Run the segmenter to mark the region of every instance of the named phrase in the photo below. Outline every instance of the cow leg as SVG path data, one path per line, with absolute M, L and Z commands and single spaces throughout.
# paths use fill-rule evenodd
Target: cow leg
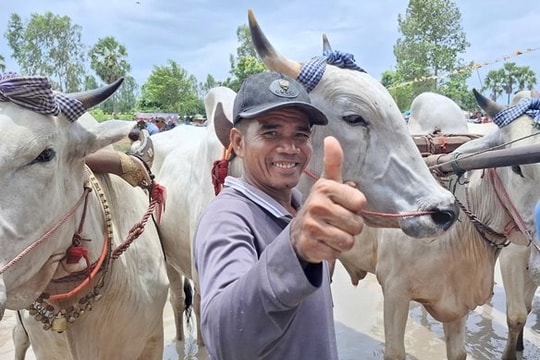
M 405 331 L 409 308 L 409 301 L 398 301 L 394 300 L 401 298 L 398 296 L 394 296 L 388 292 L 384 292 L 384 319 L 385 341 L 385 347 L 384 360 L 405 360 L 406 357 L 404 341 Z
M 169 280 L 170 285 L 169 290 L 169 301 L 171 305 L 174 317 L 176 330 L 176 341 L 184 341 L 183 318 L 185 297 L 183 289 L 183 279 L 182 274 L 177 271 L 171 266 L 168 264 L 166 264 L 167 275 Z
M 465 337 L 466 323 L 467 315 L 461 318 L 452 322 L 443 323 L 443 327 L 445 336 L 446 347 L 447 357 L 448 360 L 465 360 L 467 356 L 465 346 Z
M 21 321 L 21 315 L 21 311 L 17 311 L 17 315 L 16 316 L 17 320 L 15 325 L 12 331 L 12 337 L 14 345 L 15 353 L 14 360 L 24 360 L 28 349 L 30 346 L 30 340 L 27 333 L 25 328 Z
M 501 252 L 499 260 L 501 273 L 506 296 L 506 309 L 508 332 L 507 342 L 502 357 L 503 360 L 513 360 L 518 359 L 518 352 L 523 352 L 523 330 L 526 323 L 527 317 L 531 310 L 534 294 L 536 287 L 529 275 L 527 270 L 528 260 L 530 253 L 530 248 L 511 244 Z

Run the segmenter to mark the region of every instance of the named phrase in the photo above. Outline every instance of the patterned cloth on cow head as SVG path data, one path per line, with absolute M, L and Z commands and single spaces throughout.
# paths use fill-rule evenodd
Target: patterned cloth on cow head
M 535 120 L 536 123 L 540 122 L 540 98 L 523 98 L 515 105 L 507 108 L 497 113 L 493 119 L 493 122 L 500 128 L 501 128 L 509 124 L 514 120 L 524 114 L 526 114 Z
M 323 56 L 314 57 L 303 65 L 297 78 L 297 79 L 306 89 L 308 93 L 313 90 L 319 82 L 323 75 L 327 64 L 333 65 L 342 68 L 365 72 L 365 70 L 360 67 L 355 63 L 354 56 L 351 54 L 339 51 L 333 51 L 329 52 L 325 52 Z
M 86 108 L 81 101 L 67 96 L 61 93 L 54 93 L 50 83 L 46 77 L 36 76 L 21 76 L 12 72 L 0 74 L 0 101 L 6 102 L 10 101 L 20 106 L 45 115 L 59 115 L 60 111 L 69 121 L 74 122 L 86 112 Z

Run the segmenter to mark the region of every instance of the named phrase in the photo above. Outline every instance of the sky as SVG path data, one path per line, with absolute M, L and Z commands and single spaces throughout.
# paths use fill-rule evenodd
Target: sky
M 146 81 L 154 66 L 167 65 L 169 59 L 175 61 L 201 82 L 210 74 L 218 81 L 226 79 L 230 68 L 229 56 L 236 53 L 238 45 L 236 31 L 239 25 L 247 24 L 247 9 L 252 8 L 262 29 L 276 49 L 288 58 L 302 62 L 322 54 L 322 34 L 326 32 L 333 49 L 354 54 L 357 63 L 375 78 L 380 79 L 382 71 L 395 69 L 394 44 L 400 36 L 397 21 L 399 13 L 404 16 L 409 0 L 275 0 L 271 1 L 225 0 L 35 0 L 13 1 L 2 0 L 0 4 L 0 54 L 6 58 L 7 71 L 19 71 L 16 63 L 10 58 L 11 51 L 4 36 L 10 15 L 15 12 L 25 21 L 34 13 L 43 14 L 47 11 L 72 18 L 72 23 L 82 27 L 82 41 L 89 48 L 101 38 L 112 36 L 127 48 L 128 60 L 132 68 L 131 74 L 140 86 Z M 475 72 L 469 81 L 470 87 L 481 88 L 483 79 L 490 70 L 497 70 L 503 66 L 504 60 L 514 62 L 519 66 L 528 66 L 537 73 L 537 80 L 540 86 L 540 38 L 537 24 L 540 17 L 540 1 L 524 0 L 455 0 L 462 14 L 462 25 L 471 46 L 461 56 L 466 62 L 473 61 L 484 65 Z M 514 56 L 516 51 L 522 51 L 524 55 Z

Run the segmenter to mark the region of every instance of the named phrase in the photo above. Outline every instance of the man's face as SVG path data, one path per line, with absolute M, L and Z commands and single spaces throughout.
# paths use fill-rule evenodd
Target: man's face
M 238 129 L 233 129 L 231 136 L 236 154 L 243 159 L 244 169 L 244 176 L 249 183 L 259 188 L 271 196 L 278 197 L 285 190 L 289 190 L 298 184 L 301 175 L 311 158 L 313 152 L 310 138 L 311 132 L 308 116 L 303 112 L 293 108 L 286 108 L 268 112 L 253 119 L 242 119 Z

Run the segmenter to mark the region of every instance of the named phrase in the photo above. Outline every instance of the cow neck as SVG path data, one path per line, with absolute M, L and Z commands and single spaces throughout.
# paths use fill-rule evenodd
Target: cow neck
M 112 224 L 112 220 L 108 203 L 104 192 L 95 176 L 87 166 L 86 171 L 91 188 L 98 196 L 104 218 L 104 236 L 103 247 L 99 258 L 94 264 L 90 265 L 87 263 L 86 276 L 75 288 L 65 293 L 52 295 L 45 292 L 31 305 L 27 309 L 32 316 L 38 321 L 42 323 L 45 330 L 49 329 L 61 333 L 67 328 L 67 324 L 73 322 L 79 318 L 84 312 L 92 309 L 92 304 L 102 298 L 101 291 L 104 285 L 104 280 L 109 268 L 112 252 L 112 241 L 113 237 Z M 98 273 L 101 273 L 100 277 L 95 283 L 93 289 L 66 308 L 57 309 L 53 302 L 66 301 L 70 300 L 88 286 Z M 73 244 L 69 249 L 80 248 L 80 233 L 84 224 L 87 200 L 85 203 L 85 207 L 78 232 L 74 235 Z M 72 274 L 68 276 L 57 280 L 55 282 L 71 281 L 78 276 L 76 274 Z
M 533 242 L 533 238 L 525 223 L 525 222 L 517 210 L 515 206 L 507 192 L 499 176 L 494 168 L 490 168 L 488 171 L 489 178 L 495 191 L 495 193 L 500 204 L 505 211 L 507 215 L 511 220 L 509 224 L 505 227 L 508 229 L 508 233 L 517 229 L 526 236 L 529 242 L 527 245 L 528 246 Z

